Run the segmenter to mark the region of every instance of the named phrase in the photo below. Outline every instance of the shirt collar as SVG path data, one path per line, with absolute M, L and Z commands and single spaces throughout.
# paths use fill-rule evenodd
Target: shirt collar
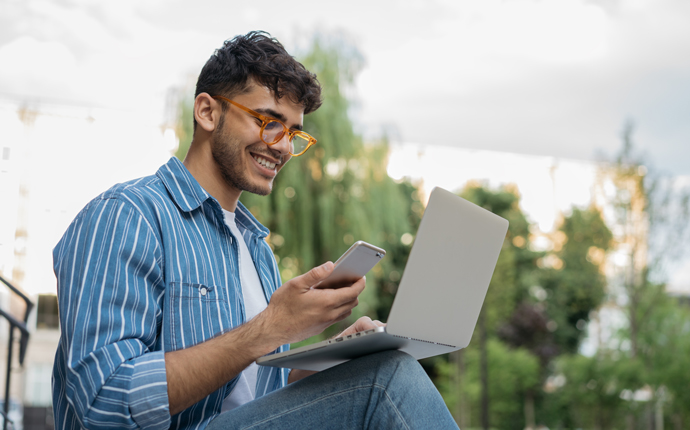
M 185 212 L 190 212 L 201 206 L 206 200 L 211 199 L 215 204 L 218 214 L 223 218 L 222 211 L 219 204 L 198 182 L 191 174 L 180 160 L 175 157 L 173 157 L 158 170 L 157 174 L 170 194 L 173 200 L 180 209 Z M 260 223 L 239 200 L 235 213 L 236 223 L 243 228 L 248 229 L 261 238 L 265 237 L 269 234 L 269 230 Z
M 242 203 L 238 201 L 237 207 L 235 211 L 235 221 L 240 228 L 245 227 L 243 228 L 248 229 L 261 238 L 265 238 L 269 234 L 269 230 L 258 221 L 251 213 Z
M 157 175 L 161 180 L 170 194 L 173 200 L 182 211 L 189 212 L 197 209 L 206 200 L 211 197 L 191 174 L 180 160 L 175 157 L 173 157 L 157 171 Z

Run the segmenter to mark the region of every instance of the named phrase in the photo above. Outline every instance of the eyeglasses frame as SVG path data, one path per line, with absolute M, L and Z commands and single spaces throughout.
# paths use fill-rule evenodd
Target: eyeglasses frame
M 304 150 L 297 154 L 289 153 L 293 156 L 298 156 L 302 155 L 312 146 L 318 141 L 307 133 L 300 130 L 292 130 L 286 126 L 283 122 L 275 118 L 265 116 L 232 100 L 222 96 L 212 96 L 213 99 L 220 99 L 229 103 L 237 107 L 262 121 L 262 122 L 259 134 L 261 141 L 270 146 L 278 143 L 287 133 L 290 143 L 297 134 L 308 141 L 308 143 Z M 266 142 L 263 138 L 264 128 L 271 122 L 277 122 L 283 126 L 283 133 L 278 135 L 278 139 L 273 142 Z

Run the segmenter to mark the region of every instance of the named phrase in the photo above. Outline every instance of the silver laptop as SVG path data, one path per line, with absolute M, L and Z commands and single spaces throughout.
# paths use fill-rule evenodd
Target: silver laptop
M 305 346 L 281 353 L 264 356 L 256 360 L 259 365 L 320 371 L 361 356 L 389 349 L 399 349 L 418 359 L 451 352 L 465 347 L 469 344 L 508 228 L 508 221 L 437 186 L 432 192 L 395 297 L 386 326 Z

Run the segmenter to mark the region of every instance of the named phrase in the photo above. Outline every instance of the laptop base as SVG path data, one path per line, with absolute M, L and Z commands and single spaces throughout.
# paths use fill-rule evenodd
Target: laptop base
M 266 366 L 301 369 L 315 371 L 321 371 L 358 357 L 387 350 L 400 350 L 407 353 L 418 360 L 424 358 L 454 351 L 461 348 L 448 345 L 444 345 L 401 337 L 386 333 L 385 328 L 381 327 L 375 330 L 368 331 L 363 335 L 354 334 L 349 337 L 328 340 L 315 344 L 294 349 L 278 358 L 268 355 L 260 358 L 256 363 Z

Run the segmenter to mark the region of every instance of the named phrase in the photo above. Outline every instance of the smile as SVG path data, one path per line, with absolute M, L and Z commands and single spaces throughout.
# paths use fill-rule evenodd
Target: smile
M 276 167 L 276 163 L 271 162 L 259 156 L 253 155 L 252 153 L 252 157 L 260 164 L 265 167 L 269 169 L 273 169 Z

